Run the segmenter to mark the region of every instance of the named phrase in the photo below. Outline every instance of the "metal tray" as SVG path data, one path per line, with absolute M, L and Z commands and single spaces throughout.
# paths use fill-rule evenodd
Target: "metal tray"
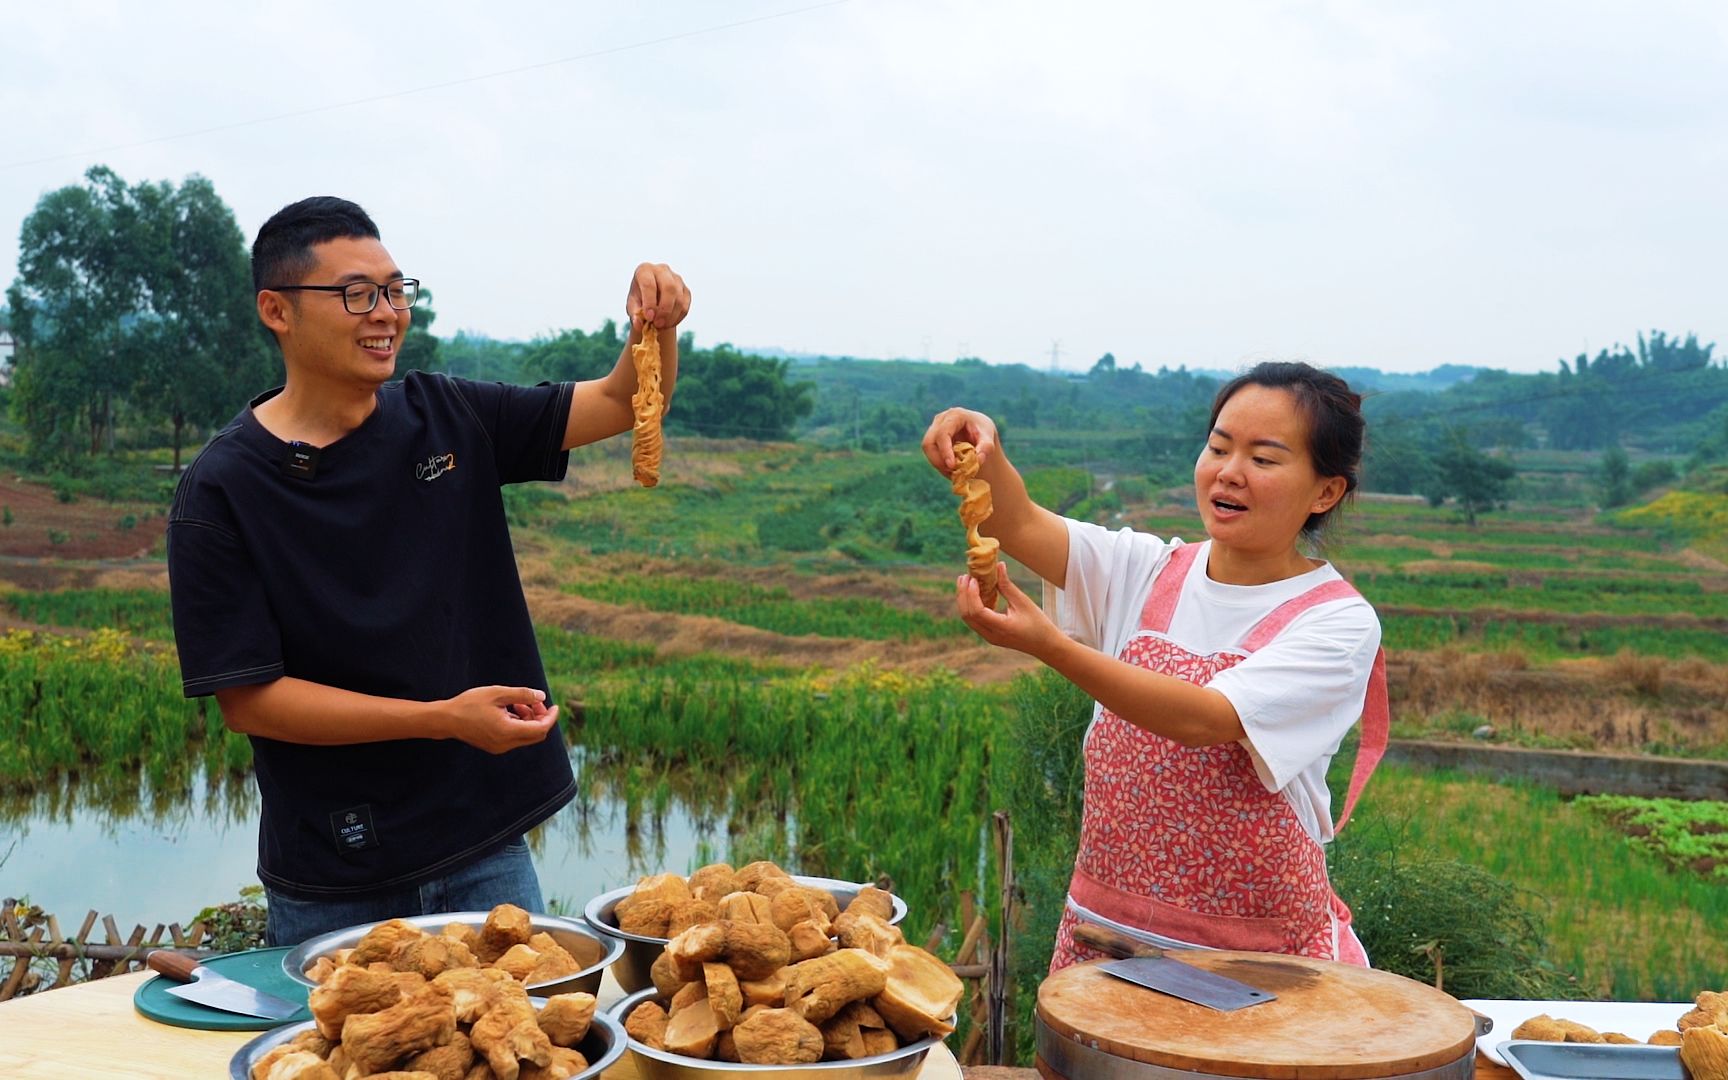
M 592 899 L 583 910 L 586 922 L 603 937 L 622 943 L 622 955 L 611 968 L 612 976 L 627 995 L 652 987 L 651 967 L 665 949 L 669 939 L 628 933 L 618 928 L 615 908 L 619 902 L 633 893 L 637 885 L 631 884 L 602 894 Z M 793 875 L 793 880 L 799 884 L 822 889 L 830 893 L 842 911 L 862 890 L 865 884 L 820 877 Z M 905 918 L 908 908 L 899 896 L 890 894 L 892 909 L 890 924 L 898 924 Z
M 919 1073 L 930 1048 L 943 1040 L 933 1035 L 904 1045 L 888 1053 L 852 1060 L 827 1060 L 801 1065 L 768 1065 L 698 1059 L 652 1048 L 626 1035 L 638 1077 L 644 1080 L 905 1080 Z M 624 998 L 610 1007 L 611 1017 L 622 1031 L 625 1019 L 637 1005 L 649 1000 L 665 1003 L 666 997 L 651 986 Z
M 544 913 L 529 913 L 532 932 L 547 932 L 586 966 L 574 974 L 556 980 L 527 985 L 526 989 L 532 997 L 548 997 L 564 993 L 579 991 L 597 995 L 605 970 L 623 955 L 624 942 L 596 931 L 583 921 Z M 356 946 L 365 934 L 384 920 L 329 932 L 304 941 L 285 954 L 282 960 L 283 971 L 292 980 L 309 988 L 316 985 L 304 972 L 321 955 Z M 410 916 L 401 920 L 435 935 L 448 923 L 460 922 L 478 929 L 484 926 L 489 911 L 469 911 Z
M 1499 1044 L 1496 1050 L 1505 1063 L 1526 1080 L 1687 1080 L 1676 1047 L 1602 1044 L 1567 1044 L 1521 1040 L 1510 1040 Z
M 1498 1056 L 1498 1045 L 1510 1038 L 1519 1025 L 1531 1018 L 1543 1013 L 1576 1021 L 1602 1032 L 1617 1031 L 1632 1038 L 1646 1039 L 1656 1030 L 1674 1028 L 1679 1018 L 1693 1008 L 1693 1002 L 1647 1002 L 1490 999 L 1465 999 L 1460 1003 L 1493 1021 L 1490 1035 L 1487 1031 L 1478 1041 L 1478 1053 L 1498 1064 L 1505 1064 Z
M 618 1062 L 625 1052 L 629 1040 L 620 1022 L 603 1010 L 596 1009 L 587 1035 L 574 1047 L 588 1059 L 589 1067 L 571 1080 L 598 1080 L 602 1072 Z M 315 1028 L 315 1021 L 308 1021 L 282 1026 L 258 1036 L 238 1049 L 230 1060 L 228 1080 L 250 1080 L 253 1065 L 273 1048 Z M 545 999 L 533 998 L 531 1002 L 537 1010 L 545 1008 Z

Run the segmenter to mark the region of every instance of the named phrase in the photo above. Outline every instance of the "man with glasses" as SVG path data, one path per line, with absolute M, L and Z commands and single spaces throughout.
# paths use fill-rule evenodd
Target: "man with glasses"
M 262 804 L 258 874 L 267 891 L 268 943 L 287 946 L 328 930 L 392 917 L 516 904 L 533 912 L 546 907 L 522 836 L 573 798 L 574 784 L 519 580 L 504 514 L 501 484 L 563 478 L 570 449 L 630 430 L 635 377 L 628 344 L 658 333 L 664 392 L 670 397 L 677 369 L 677 327 L 689 309 L 689 291 L 666 265 L 641 264 L 627 291 L 630 338 L 611 373 L 587 382 L 520 387 L 411 372 L 391 382 L 420 284 L 400 271 L 364 210 L 349 201 L 319 196 L 286 206 L 261 227 L 251 255 L 259 316 L 282 348 L 285 384 L 256 398 L 206 446 L 181 479 L 169 516 L 168 555 L 175 630 L 186 695 L 214 695 L 228 728 L 249 735 Z

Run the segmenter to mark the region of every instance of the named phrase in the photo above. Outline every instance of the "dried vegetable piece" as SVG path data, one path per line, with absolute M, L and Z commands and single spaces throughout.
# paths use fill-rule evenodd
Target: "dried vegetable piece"
M 597 1007 L 595 996 L 582 991 L 551 996 L 537 1013 L 537 1021 L 555 1047 L 569 1048 L 578 1044 L 587 1034 Z
M 861 950 L 845 949 L 794 965 L 788 975 L 786 987 L 786 1006 L 810 1022 L 818 1024 L 832 1017 L 846 1004 L 879 995 L 886 986 L 889 973 L 889 963 Z
M 813 1024 L 789 1009 L 765 1009 L 743 1020 L 732 1032 L 741 1062 L 753 1064 L 809 1064 L 820 1060 L 825 1046 L 821 1031 Z
M 343 1022 L 340 1041 L 351 1063 L 360 1070 L 359 1076 L 385 1071 L 413 1054 L 450 1042 L 457 1030 L 450 1001 L 430 986 L 420 992 L 378 1012 L 350 1014 Z
M 639 1005 L 625 1018 L 624 1027 L 630 1037 L 654 1049 L 664 1049 L 664 1038 L 669 1019 L 665 1008 L 656 1002 L 649 1001 Z
M 948 965 L 923 949 L 908 944 L 894 947 L 888 958 L 889 969 L 885 989 L 872 1000 L 872 1004 L 901 1039 L 913 1040 L 929 1035 L 945 1036 L 954 1030 L 951 1018 L 963 992 L 963 984 Z
M 673 1010 L 663 1037 L 664 1048 L 669 1052 L 702 1059 L 711 1058 L 720 1028 L 708 998 L 704 996 L 693 1003 Z
M 721 960 L 729 964 L 740 980 L 762 978 L 785 966 L 790 958 L 790 942 L 785 933 L 771 924 L 750 924 L 723 920 L 690 928 L 668 942 L 667 951 L 679 968 L 679 974 L 693 980 L 700 976 L 699 964 Z
M 730 967 L 720 963 L 705 963 L 703 967 L 704 979 L 708 999 L 719 1028 L 723 1030 L 731 1028 L 740 1020 L 744 1005 L 743 994 L 738 980 Z
M 663 444 L 662 423 L 664 399 L 661 387 L 661 360 L 658 332 L 650 325 L 644 325 L 639 342 L 630 347 L 638 387 L 631 400 L 633 412 L 632 465 L 634 479 L 645 489 L 658 485 Z
M 1679 1052 L 1680 1059 L 1692 1080 L 1728 1080 L 1728 1033 L 1721 1028 L 1713 1024 L 1705 1026 L 1693 1026 L 1682 1032 L 1683 1040 Z
M 345 966 L 340 968 L 325 982 L 309 993 L 308 1006 L 320 1034 L 331 1040 L 339 1040 L 344 1022 L 351 1014 L 377 1012 L 396 1004 L 403 997 L 398 981 L 388 973 L 376 972 L 361 967 Z
M 411 1056 L 403 1065 L 403 1070 L 409 1072 L 422 1072 L 430 1074 L 438 1080 L 464 1080 L 475 1060 L 475 1054 L 470 1040 L 466 1034 L 458 1030 L 447 1043 Z
M 962 499 L 958 514 L 967 531 L 967 572 L 977 581 L 981 600 L 986 607 L 994 609 L 997 603 L 997 557 L 1000 545 L 998 539 L 982 536 L 977 530 L 992 512 L 989 482 L 977 479 L 980 463 L 973 445 L 966 442 L 954 442 L 953 449 L 956 465 L 950 477 L 952 491 Z

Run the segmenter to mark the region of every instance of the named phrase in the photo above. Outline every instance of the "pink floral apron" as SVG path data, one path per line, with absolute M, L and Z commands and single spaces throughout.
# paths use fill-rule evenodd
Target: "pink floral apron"
M 1306 832 L 1283 794 L 1267 791 L 1239 741 L 1193 749 L 1129 723 L 1102 708 L 1086 737 L 1084 806 L 1078 857 L 1068 895 L 1073 903 L 1117 924 L 1197 945 L 1236 950 L 1294 954 L 1368 964 L 1349 927 L 1350 911 L 1329 886 L 1323 847 Z M 1277 637 L 1298 615 L 1320 603 L 1358 594 L 1344 580 L 1329 581 L 1277 607 L 1253 628 L 1237 650 L 1197 656 L 1174 644 L 1166 635 L 1185 579 L 1204 545 L 1176 547 L 1146 602 L 1139 629 L 1118 656 L 1129 663 L 1201 685 Z M 1389 721 L 1383 650 L 1375 656 L 1364 705 L 1360 746 L 1336 831 L 1341 830 L 1386 747 Z M 1051 970 L 1103 955 L 1073 940 L 1078 917 L 1071 903 L 1060 922 Z

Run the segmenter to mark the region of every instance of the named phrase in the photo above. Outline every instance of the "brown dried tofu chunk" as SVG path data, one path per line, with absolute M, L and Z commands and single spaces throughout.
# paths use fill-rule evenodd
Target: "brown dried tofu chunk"
M 640 880 L 632 893 L 619 901 L 614 908 L 614 915 L 620 929 L 626 932 L 652 937 L 668 937 L 666 927 L 671 917 L 674 905 L 691 899 L 689 888 L 681 876 L 669 873 L 647 877 Z
M 534 935 L 529 944 L 539 955 L 525 980 L 528 985 L 537 986 L 573 976 L 582 970 L 582 966 L 575 956 L 549 934 L 542 933 Z
M 572 1049 L 554 1046 L 552 1053 L 552 1059 L 545 1067 L 529 1063 L 522 1066 L 518 1075 L 518 1080 L 569 1080 L 588 1068 L 588 1063 L 584 1055 Z
M 799 886 L 781 891 L 770 898 L 770 918 L 776 926 L 788 931 L 796 924 L 807 921 L 819 921 L 825 933 L 832 919 L 821 899 L 826 899 L 829 904 L 833 903 L 831 895 L 821 890 Z
M 791 962 L 796 963 L 833 952 L 837 947 L 828 933 L 826 918 L 803 921 L 795 924 L 787 930 L 791 951 Z
M 724 920 L 753 923 L 773 923 L 771 899 L 756 893 L 739 891 L 724 896 L 718 904 L 719 917 Z
M 473 1025 L 469 1035 L 475 1049 L 482 1056 L 500 1080 L 517 1080 L 522 1062 L 544 1065 L 550 1063 L 552 1046 L 545 1032 L 539 1028 L 534 1007 L 525 994 L 519 997 L 504 992 L 498 1002 Z
M 1662 1029 L 1652 1033 L 1647 1042 L 1652 1045 L 1680 1046 L 1683 1042 L 1683 1033 L 1676 1029 Z
M 890 893 L 873 885 L 865 885 L 846 906 L 845 913 L 856 915 L 872 915 L 886 922 L 891 922 L 894 910 L 892 897 Z
M 666 1009 L 656 1002 L 648 1001 L 640 1004 L 626 1017 L 623 1026 L 630 1037 L 654 1049 L 663 1049 L 665 1032 L 669 1019 Z
M 707 922 L 717 921 L 721 917 L 718 905 L 705 899 L 692 899 L 683 901 L 674 901 L 668 906 L 666 930 L 662 936 L 671 937 L 692 926 Z
M 790 1009 L 764 1009 L 749 1016 L 733 1029 L 734 1042 L 741 1062 L 752 1064 L 809 1064 L 820 1060 L 825 1047 L 822 1033 L 816 1026 Z
M 514 983 L 507 973 L 491 968 L 460 968 L 442 972 L 432 982 L 450 997 L 456 1019 L 461 1023 L 473 1023 L 497 1000 L 500 990 L 500 981 Z
M 379 1012 L 351 1014 L 343 1023 L 340 1042 L 350 1062 L 360 1069 L 361 1076 L 390 1069 L 411 1055 L 450 1042 L 455 1033 L 455 1020 L 449 999 L 430 987 Z
M 739 985 L 747 1009 L 754 1006 L 784 1007 L 786 982 L 791 969 L 789 965 L 780 969 L 764 978 L 755 980 L 740 980 Z
M 394 957 L 392 964 L 398 970 L 414 972 L 431 979 L 448 970 L 477 968 L 479 964 L 477 957 L 463 941 L 441 934 L 423 934 L 404 944 Z
M 596 997 L 584 991 L 551 996 L 537 1014 L 538 1022 L 554 1046 L 567 1048 L 577 1045 L 587 1034 L 597 1007 Z
M 764 892 L 759 886 L 765 881 L 772 879 L 781 879 L 790 882 L 790 875 L 775 863 L 765 860 L 759 860 L 745 865 L 737 870 L 737 885 L 740 890 L 758 892 Z
M 650 977 L 657 990 L 664 996 L 670 997 L 690 981 L 683 973 L 668 950 L 662 949 L 650 968 Z
M 876 996 L 885 989 L 889 972 L 889 963 L 862 950 L 843 949 L 828 955 L 804 961 L 791 967 L 786 984 L 786 1007 L 812 1023 L 818 1024 L 832 1017 L 847 1003 Z
M 1695 997 L 1695 1007 L 1680 1018 L 1677 1024 L 1677 1029 L 1683 1032 L 1693 1027 L 1714 1026 L 1728 1030 L 1728 993 L 1712 991 L 1702 991 Z
M 753 924 L 723 920 L 693 927 L 683 932 L 669 942 L 667 952 L 678 966 L 680 975 L 692 980 L 700 977 L 700 965 L 709 962 L 723 962 L 729 965 L 740 980 L 764 978 L 787 964 L 791 954 L 790 941 L 785 933 L 771 924 Z
M 392 1070 L 384 1072 L 369 1074 L 365 1080 L 440 1080 L 435 1074 L 421 1070 Z
M 391 919 L 378 924 L 366 932 L 356 944 L 348 959 L 348 963 L 361 966 L 382 962 L 395 967 L 397 954 L 411 943 L 424 936 L 424 931 L 402 919 Z
M 467 1035 L 458 1030 L 447 1043 L 421 1052 L 408 1058 L 402 1067 L 406 1071 L 416 1071 L 430 1074 L 438 1080 L 464 1080 L 475 1060 L 475 1052 Z
M 303 973 L 314 985 L 322 983 L 334 973 L 338 966 L 338 961 L 332 956 L 327 954 L 317 957 L 313 963 L 304 969 Z
M 898 1036 L 909 1041 L 928 1035 L 945 1036 L 954 1030 L 951 1018 L 963 992 L 963 984 L 948 965 L 918 946 L 902 945 L 894 947 L 888 958 L 889 971 L 885 989 L 873 999 L 872 1004 Z
M 528 944 L 523 943 L 512 946 L 497 958 L 492 965 L 495 969 L 504 971 L 519 982 L 526 982 L 530 974 L 540 960 L 540 954 Z
M 830 1060 L 852 1060 L 889 1052 L 899 1047 L 898 1040 L 879 1013 L 865 1001 L 855 1001 L 845 1006 L 829 1020 L 820 1025 L 825 1041 L 824 1058 Z
M 690 1004 L 672 1011 L 663 1038 L 666 1051 L 698 1059 L 706 1059 L 712 1057 L 720 1027 L 708 999 L 705 995 Z
M 341 966 L 326 981 L 309 992 L 308 1006 L 320 1034 L 331 1040 L 339 1040 L 345 1020 L 351 1015 L 381 1011 L 397 1003 L 403 997 L 399 981 L 389 972 L 376 972 L 361 967 Z
M 739 982 L 731 968 L 726 964 L 710 962 L 703 964 L 703 981 L 708 999 L 720 1030 L 729 1029 L 738 1022 L 744 1007 L 743 997 Z
M 308 1051 L 293 1051 L 271 1060 L 267 1069 L 261 1073 L 256 1065 L 252 1072 L 253 1080 L 342 1080 L 341 1076 L 329 1063 Z M 261 1059 L 259 1065 L 265 1064 Z
M 1728 1080 L 1728 1033 L 1721 1028 L 1713 1025 L 1689 1027 L 1682 1034 L 1683 1040 L 1679 1050 L 1680 1060 L 1692 1080 Z
M 723 897 L 740 889 L 737 872 L 729 863 L 711 863 L 698 869 L 689 876 L 687 883 L 691 897 L 716 902 Z
M 905 944 L 904 935 L 897 926 L 893 926 L 877 916 L 869 914 L 854 916 L 847 912 L 834 925 L 841 947 L 862 949 L 879 957 L 888 958 L 896 946 Z
M 527 943 L 532 935 L 531 916 L 523 909 L 513 904 L 500 904 L 491 909 L 479 933 L 480 945 L 474 952 L 482 964 L 492 963 L 515 945 Z

